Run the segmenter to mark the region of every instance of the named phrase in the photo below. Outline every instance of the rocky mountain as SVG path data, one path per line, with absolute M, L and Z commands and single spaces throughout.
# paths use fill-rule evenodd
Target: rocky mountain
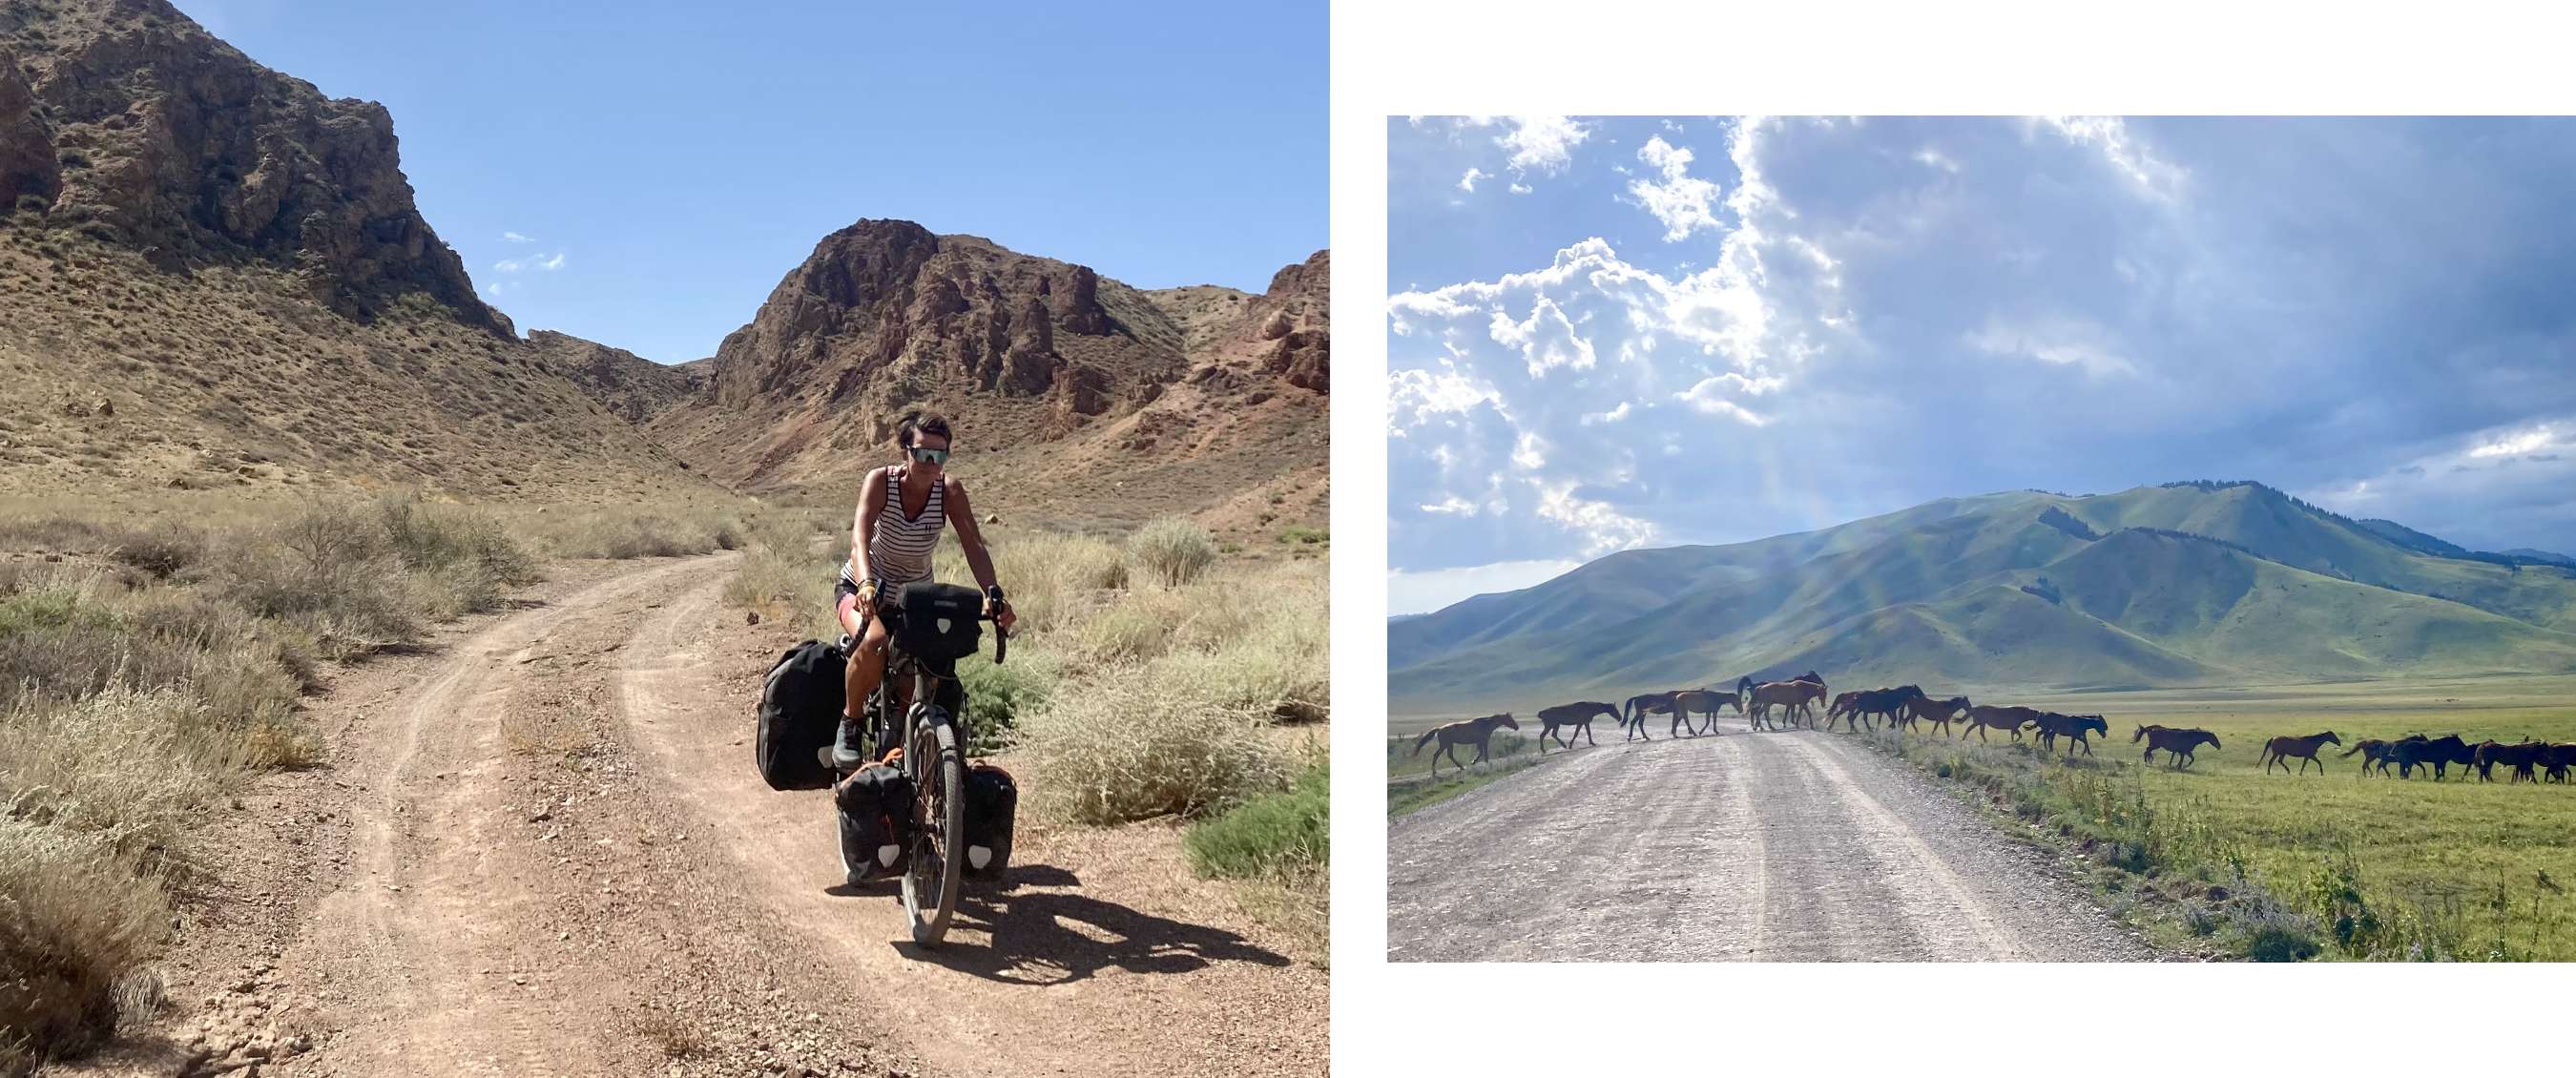
M 160 0 L 0 0 L 0 392 L 0 494 L 150 488 L 413 485 L 463 498 L 606 499 L 745 489 L 838 501 L 866 468 L 893 458 L 892 431 L 906 413 L 936 407 L 959 423 L 962 472 L 978 479 L 979 506 L 1110 528 L 1169 513 L 1196 515 L 1242 543 L 1325 521 L 1329 257 L 1283 268 L 1262 296 L 1210 285 L 1144 292 L 1080 266 L 901 221 L 864 220 L 823 238 L 712 357 L 672 367 L 560 332 L 518 337 L 509 320 L 479 301 L 462 263 L 417 211 L 388 112 L 262 67 Z
M 1204 513 L 1247 533 L 1282 523 L 1321 521 L 1329 373 L 1328 254 L 1285 268 L 1261 297 L 1207 285 L 1145 293 L 1076 264 L 1016 253 L 977 236 L 939 235 L 908 221 L 864 220 L 822 238 L 806 261 L 787 274 L 747 325 L 728 336 L 710 362 L 703 392 L 654 418 L 646 428 L 703 472 L 739 486 L 840 492 L 868 468 L 893 459 L 892 436 L 903 415 L 938 409 L 956 421 L 962 469 L 1010 507 L 1076 523 L 1117 524 L 1165 513 Z
M 411 485 L 461 497 L 587 500 L 720 492 L 592 395 L 574 376 L 590 370 L 517 339 L 507 320 L 478 301 L 460 261 L 421 217 L 401 169 L 391 121 L 380 104 L 326 97 L 309 84 L 263 68 L 158 0 L 8 0 L 0 9 L 0 276 L 0 493 L 108 495 L 117 490 Z
M 2435 553 L 2424 543 L 2314 507 L 2256 482 L 2169 484 L 2083 498 L 2028 491 L 1944 500 L 1823 530 L 1731 545 L 1616 553 L 1529 589 L 1475 598 L 1389 627 L 1390 699 L 1398 709 L 1522 706 L 1819 669 L 1831 683 L 2073 688 L 2196 685 L 2496 672 L 2576 672 L 2576 570 Z

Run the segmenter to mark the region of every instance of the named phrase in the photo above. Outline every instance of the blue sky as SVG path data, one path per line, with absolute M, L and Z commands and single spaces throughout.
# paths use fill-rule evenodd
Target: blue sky
M 1475 593 L 1521 587 L 1623 547 L 1740 541 L 1833 524 L 1946 496 L 2031 487 L 2083 494 L 2177 479 L 2258 479 L 2353 516 L 2383 516 L 2475 548 L 2576 549 L 2576 275 L 2576 128 L 2556 120 L 1829 119 L 1397 117 L 1390 122 L 1390 612 L 1426 611 Z
M 1141 288 L 1212 282 L 1258 292 L 1278 269 L 1327 245 L 1327 28 L 1324 2 L 1221 6 L 1182 4 L 573 3 L 341 3 L 318 0 L 176 0 L 184 12 L 265 65 L 312 82 L 328 95 L 380 100 L 393 112 L 404 165 L 426 218 L 463 257 L 484 295 L 525 329 L 559 329 L 672 363 L 710 355 L 825 234 L 865 216 L 915 219 L 935 231 L 979 234 L 1023 252 L 1074 261 Z

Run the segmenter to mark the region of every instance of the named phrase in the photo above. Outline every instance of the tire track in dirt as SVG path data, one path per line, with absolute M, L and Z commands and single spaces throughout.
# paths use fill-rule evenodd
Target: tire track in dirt
M 1513 776 L 1393 821 L 1390 832 L 1390 960 L 2144 960 L 2155 956 L 2069 884 L 2006 844 L 1983 818 L 1921 777 L 1836 736 L 1814 731 L 1759 733 L 1728 731 L 1719 736 L 1607 747 Z

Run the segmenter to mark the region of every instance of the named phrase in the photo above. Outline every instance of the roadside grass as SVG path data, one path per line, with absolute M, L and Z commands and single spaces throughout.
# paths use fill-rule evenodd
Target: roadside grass
M 2111 742 L 2071 765 L 2004 742 L 1965 745 L 1934 735 L 1877 733 L 1872 740 L 1937 775 L 1969 784 L 2009 818 L 2039 826 L 2036 836 L 2092 861 L 2093 885 L 2112 909 L 2167 945 L 2253 956 L 2372 960 L 2576 960 L 2576 901 L 2566 891 L 2576 876 L 2576 788 L 2525 783 L 2360 777 L 2359 760 L 2326 747 L 2327 774 L 2265 775 L 2256 762 L 2265 739 L 2334 729 L 2348 747 L 2362 739 L 2456 732 L 2469 739 L 2576 741 L 2576 678 L 2496 678 L 2206 690 L 2011 696 L 2014 703 L 2110 717 Z M 2129 736 L 2143 723 L 2211 729 L 2225 747 L 2201 749 L 2188 770 L 2142 764 Z
M 1329 872 L 1321 724 L 1329 721 L 1328 571 L 1322 561 L 1220 557 L 1204 531 L 1186 521 L 1166 520 L 1125 539 L 988 523 L 983 530 L 996 573 L 1018 617 L 1005 665 L 991 663 L 992 642 L 957 668 L 967 691 L 973 754 L 1008 753 L 1025 764 L 1023 819 L 1073 826 L 1111 826 L 1169 816 L 1189 821 L 1184 843 L 1195 872 L 1235 882 L 1247 912 L 1324 950 Z M 832 578 L 845 555 L 846 534 L 836 519 L 817 534 L 757 525 L 747 531 L 741 569 L 727 591 L 728 602 L 827 640 L 841 633 L 830 617 Z M 951 532 L 934 557 L 937 580 L 971 583 L 974 578 Z
M 1440 778 L 1432 775 L 1433 758 L 1439 750 L 1436 743 L 1414 750 L 1420 734 L 1390 736 L 1387 740 L 1388 812 L 1390 819 L 1444 801 L 1545 762 L 1534 737 L 1501 729 L 1493 734 L 1488 761 L 1470 764 L 1462 771 L 1441 760 Z M 1472 760 L 1472 750 L 1460 749 L 1460 759 Z
M 0 971 L 0 1047 L 33 1061 L 74 1056 L 159 1005 L 154 957 L 167 937 L 171 888 L 191 873 L 194 823 L 261 772 L 318 764 L 323 746 L 303 715 L 301 699 L 319 685 L 328 666 L 418 644 L 435 624 L 504 605 L 506 591 L 537 581 L 546 546 L 513 526 L 542 514 L 435 502 L 399 492 L 349 500 L 224 500 L 200 494 L 183 513 L 156 502 L 157 512 L 61 499 L 0 502 Z M 574 530 L 591 549 L 667 550 L 661 515 L 599 513 Z M 572 751 L 511 730 L 527 751 Z

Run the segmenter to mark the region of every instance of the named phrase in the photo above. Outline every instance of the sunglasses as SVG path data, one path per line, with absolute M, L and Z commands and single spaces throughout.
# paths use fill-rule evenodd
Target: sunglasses
M 912 447 L 909 452 L 915 462 L 927 465 L 943 465 L 950 454 L 950 450 L 920 447 Z

